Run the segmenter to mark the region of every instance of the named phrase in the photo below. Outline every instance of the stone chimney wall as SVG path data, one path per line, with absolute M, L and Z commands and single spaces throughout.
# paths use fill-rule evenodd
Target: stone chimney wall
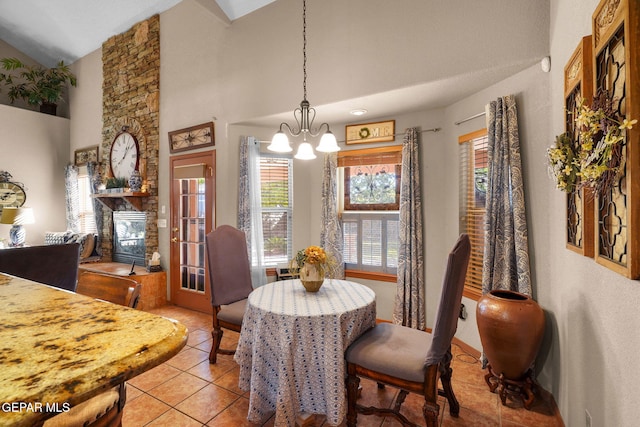
M 147 217 L 145 242 L 146 246 L 146 260 L 149 260 L 153 252 L 158 250 L 158 230 L 157 226 L 158 208 L 159 119 L 160 49 L 160 25 L 159 14 L 140 22 L 124 33 L 112 37 L 102 45 L 103 79 L 103 123 L 101 152 L 102 156 L 102 177 L 110 176 L 109 157 L 112 142 L 123 126 L 128 126 L 127 130 L 137 138 L 140 150 L 140 162 L 139 169 L 143 179 L 143 187 L 150 195 L 144 198 L 142 205 Z M 105 207 L 101 233 L 103 258 L 106 262 L 112 258 L 112 211 Z M 115 205 L 115 210 L 135 210 L 124 200 L 118 200 Z

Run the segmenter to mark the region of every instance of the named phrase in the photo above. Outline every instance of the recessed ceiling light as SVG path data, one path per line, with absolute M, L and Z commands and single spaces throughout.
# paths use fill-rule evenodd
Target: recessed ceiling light
M 367 110 L 365 109 L 355 109 L 350 111 L 350 114 L 354 115 L 359 116 L 363 115 L 367 113 Z

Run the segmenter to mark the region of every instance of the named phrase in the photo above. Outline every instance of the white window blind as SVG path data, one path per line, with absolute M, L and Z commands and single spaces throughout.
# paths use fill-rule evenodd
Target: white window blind
M 272 266 L 288 262 L 292 257 L 292 211 L 293 207 L 292 192 L 293 187 L 292 170 L 292 159 L 283 157 L 261 156 L 260 162 L 261 195 L 265 266 Z
M 83 233 L 97 233 L 97 227 L 96 225 L 93 207 L 93 199 L 91 198 L 90 183 L 88 175 L 78 175 L 79 205 L 79 215 L 80 231 Z

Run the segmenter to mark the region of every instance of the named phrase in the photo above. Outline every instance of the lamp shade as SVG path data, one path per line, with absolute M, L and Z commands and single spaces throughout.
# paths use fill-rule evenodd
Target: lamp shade
M 278 131 L 273 137 L 271 143 L 267 148 L 268 150 L 276 152 L 291 152 L 292 149 L 289 143 L 288 137 L 285 135 L 283 131 Z
M 19 225 L 34 224 L 35 220 L 32 208 L 28 207 L 4 207 L 2 211 L 2 215 L 0 218 L 0 223 L 4 224 Z
M 317 151 L 324 152 L 336 152 L 340 150 L 340 148 L 337 144 L 337 141 L 333 133 L 328 130 L 321 138 L 320 142 L 316 149 Z
M 302 142 L 298 147 L 298 151 L 294 157 L 297 159 L 307 160 L 311 160 L 316 158 L 316 156 L 313 151 L 313 149 L 310 143 L 306 142 Z

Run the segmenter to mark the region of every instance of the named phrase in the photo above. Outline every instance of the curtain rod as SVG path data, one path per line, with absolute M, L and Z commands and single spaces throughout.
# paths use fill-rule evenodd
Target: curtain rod
M 484 112 L 482 112 L 464 119 L 453 123 L 456 125 L 459 125 L 463 123 L 471 120 L 485 115 L 486 113 Z
M 430 129 L 420 130 L 419 133 L 430 132 L 438 132 L 442 129 L 440 128 L 432 128 Z M 396 133 L 392 135 L 394 136 L 400 136 L 405 134 L 405 132 L 401 132 L 403 133 Z M 264 141 L 260 140 L 256 142 L 263 143 L 271 143 L 271 141 Z M 344 142 L 347 140 L 339 140 L 336 142 Z

